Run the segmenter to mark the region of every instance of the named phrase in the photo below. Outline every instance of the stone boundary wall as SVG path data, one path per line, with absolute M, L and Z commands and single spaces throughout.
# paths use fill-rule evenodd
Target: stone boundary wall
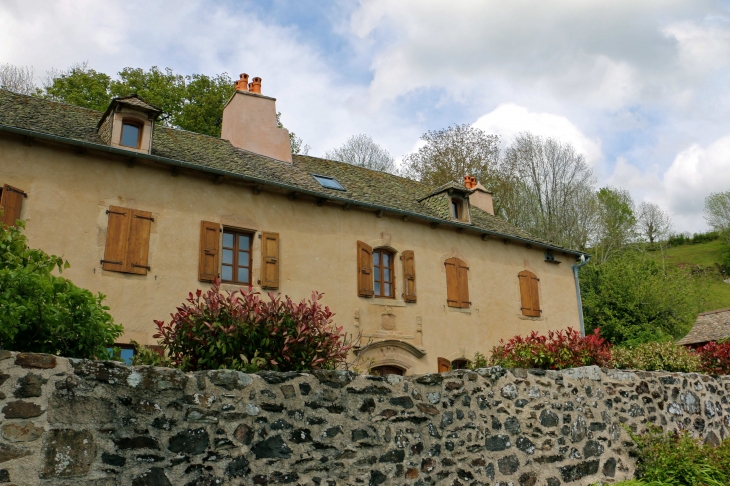
M 261 373 L 253 375 L 223 370 L 187 374 L 173 369 L 125 366 L 118 363 L 67 359 L 53 356 L 0 351 L 0 483 L 31 485 L 159 486 L 304 484 L 325 485 L 481 485 L 520 486 L 609 483 L 634 476 L 633 443 L 621 424 L 640 432 L 651 422 L 668 430 L 685 429 L 714 444 L 728 436 L 730 425 L 730 377 L 658 372 L 628 372 L 587 367 L 562 372 L 495 368 L 404 377 L 372 377 L 337 371 L 305 373 Z

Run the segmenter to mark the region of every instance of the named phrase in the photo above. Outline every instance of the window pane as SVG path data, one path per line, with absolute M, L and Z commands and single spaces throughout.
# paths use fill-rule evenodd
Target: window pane
M 382 271 L 384 271 L 384 281 L 389 282 L 391 282 L 391 270 L 388 268 L 386 268 Z
M 391 257 L 390 254 L 384 253 L 383 254 L 383 266 L 387 266 L 388 268 L 391 264 L 390 261 Z
M 377 297 L 377 295 L 381 295 L 380 288 L 380 283 L 379 281 L 375 281 L 374 284 L 374 293 Z
M 380 267 L 374 267 L 374 279 L 377 281 L 381 280 L 380 279 Z
M 134 354 L 134 349 L 122 348 L 121 351 L 121 358 L 126 364 L 131 365 Z
M 222 266 L 222 280 L 227 281 L 232 281 L 233 279 L 233 274 L 232 267 L 230 266 Z
M 240 282 L 249 282 L 249 272 L 248 268 L 239 268 L 238 271 L 238 277 L 237 281 Z
M 238 265 L 248 267 L 249 265 L 249 253 L 247 252 L 243 252 L 239 251 L 238 256 Z
M 140 130 L 138 126 L 130 124 L 123 124 L 121 140 L 121 145 L 129 147 L 138 148 L 139 132 Z
M 233 250 L 224 249 L 223 252 L 223 257 L 222 262 L 225 264 L 233 264 Z
M 380 253 L 378 252 L 374 252 L 373 255 L 373 262 L 376 266 L 380 264 Z
M 392 296 L 391 291 L 391 285 L 390 283 L 386 283 L 385 285 L 384 283 L 384 295 L 390 297 Z
M 248 250 L 250 245 L 250 236 L 246 235 L 239 235 L 239 249 L 244 250 Z
M 234 243 L 234 235 L 231 233 L 223 233 L 223 246 L 226 247 L 232 248 Z

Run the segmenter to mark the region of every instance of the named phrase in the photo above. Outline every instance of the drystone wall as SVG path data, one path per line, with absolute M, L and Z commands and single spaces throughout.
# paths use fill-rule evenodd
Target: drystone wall
M 276 373 L 247 374 L 222 370 L 186 374 L 176 370 L 0 351 L 0 482 L 17 485 L 178 486 L 230 484 L 401 485 L 582 485 L 613 482 L 634 476 L 633 444 L 622 424 L 640 432 L 651 422 L 668 430 L 683 428 L 715 444 L 727 436 L 730 425 L 730 378 L 690 374 L 626 372 L 587 367 L 559 372 L 492 368 L 408 377 L 360 376 L 350 372 Z

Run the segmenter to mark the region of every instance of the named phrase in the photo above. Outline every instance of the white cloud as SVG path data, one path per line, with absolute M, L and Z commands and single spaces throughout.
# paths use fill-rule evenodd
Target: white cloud
M 703 25 L 696 22 L 685 21 L 670 24 L 663 29 L 663 33 L 668 37 L 673 38 L 677 41 L 679 58 L 682 65 L 689 71 L 702 71 L 722 68 L 730 62 L 730 27 L 726 24 L 717 24 Z
M 520 132 L 529 132 L 547 138 L 555 138 L 572 144 L 578 152 L 583 154 L 590 165 L 595 166 L 602 160 L 600 141 L 590 139 L 565 117 L 551 113 L 533 112 L 524 107 L 511 103 L 507 103 L 480 117 L 473 125 L 487 133 L 499 135 L 503 146 L 508 146 Z

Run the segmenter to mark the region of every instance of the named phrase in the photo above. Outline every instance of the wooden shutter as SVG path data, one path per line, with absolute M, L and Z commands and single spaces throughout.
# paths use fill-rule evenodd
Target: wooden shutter
M 416 279 L 415 262 L 414 251 L 410 250 L 407 250 L 402 252 L 402 261 L 404 276 L 404 290 L 403 295 L 404 301 L 413 303 L 417 302 L 416 287 Z
M 451 363 L 448 359 L 440 357 L 437 359 L 438 363 L 438 373 L 440 373 L 447 372 L 451 370 Z
M 215 222 L 201 221 L 200 237 L 199 270 L 199 281 L 213 281 L 219 274 L 220 236 L 220 224 Z
M 520 284 L 521 306 L 522 315 L 533 317 L 539 317 L 541 314 L 539 299 L 538 285 L 539 279 L 531 272 L 525 270 L 518 274 Z
M 22 206 L 23 198 L 28 196 L 21 190 L 5 184 L 2 189 L 2 194 L 0 200 L 0 207 L 3 211 L 3 216 L 0 223 L 5 224 L 7 226 L 15 226 L 16 222 L 20 217 Z
M 465 262 L 457 259 L 458 265 L 458 278 L 459 296 L 460 308 L 469 308 L 471 304 L 469 297 L 468 282 L 468 267 Z
M 125 272 L 127 267 L 127 252 L 129 236 L 129 221 L 131 220 L 132 212 L 129 208 L 110 206 L 108 210 L 108 222 L 104 258 L 102 262 L 104 270 L 112 271 Z
M 279 288 L 279 233 L 262 232 L 262 257 L 261 284 L 262 288 L 275 289 Z
M 150 268 L 148 263 L 150 231 L 153 218 L 150 212 L 135 210 L 131 210 L 131 214 L 129 234 L 129 239 L 127 255 L 127 265 L 126 272 L 136 274 L 146 275 Z
M 372 247 L 361 241 L 357 241 L 357 250 L 358 254 L 357 258 L 358 284 L 358 296 L 371 297 L 374 295 L 372 270 L 373 266 L 372 261 Z
M 459 282 L 458 275 L 458 258 L 450 258 L 445 261 L 446 276 L 447 284 L 447 303 L 449 307 L 461 307 L 458 283 Z

